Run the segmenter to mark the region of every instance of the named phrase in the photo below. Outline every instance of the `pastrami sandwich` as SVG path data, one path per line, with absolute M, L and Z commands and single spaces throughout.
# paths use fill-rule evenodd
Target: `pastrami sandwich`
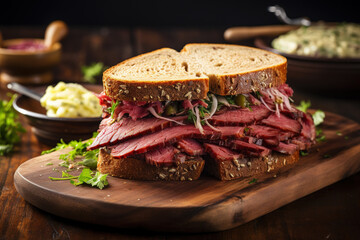
M 287 59 L 281 56 L 264 50 L 243 46 L 223 44 L 188 44 L 180 52 L 167 48 L 136 56 L 106 70 L 103 75 L 104 91 L 98 96 L 103 107 L 103 120 L 100 125 L 99 132 L 90 149 L 101 148 L 98 163 L 98 171 L 122 178 L 144 180 L 197 180 L 203 171 L 222 180 L 230 180 L 271 171 L 296 162 L 299 158 L 299 150 L 307 150 L 315 141 L 315 128 L 311 116 L 294 108 L 291 103 L 292 90 L 286 83 Z

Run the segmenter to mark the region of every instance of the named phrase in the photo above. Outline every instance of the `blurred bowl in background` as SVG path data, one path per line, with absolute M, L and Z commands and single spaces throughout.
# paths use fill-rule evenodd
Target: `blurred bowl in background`
M 21 95 L 13 102 L 14 109 L 26 117 L 27 122 L 32 128 L 33 133 L 35 134 L 39 141 L 50 146 L 56 145 L 62 138 L 66 143 L 72 140 L 85 140 L 91 138 L 94 132 L 96 132 L 102 119 L 101 117 L 81 118 L 64 118 L 50 117 L 46 116 L 46 109 L 41 106 L 40 102 L 25 96 Z M 102 85 L 97 85 L 83 84 L 84 87 L 89 90 L 96 93 L 100 93 L 103 89 Z M 33 90 L 43 95 L 45 92 L 46 87 L 35 87 Z
M 26 85 L 33 84 L 43 84 L 51 82 L 53 79 L 52 69 L 61 61 L 61 43 L 54 43 L 50 48 L 42 47 L 40 46 L 44 46 L 44 39 L 11 39 L 9 40 L 4 40 L 0 49 L 0 68 L 1 70 L 0 79 L 3 83 L 16 82 Z M 32 42 L 34 46 L 29 46 Z
M 271 44 L 272 40 L 276 37 L 268 38 L 265 37 L 261 38 L 256 38 L 254 43 L 256 47 L 263 49 L 282 55 L 288 59 L 288 81 L 290 85 L 300 89 L 321 94 L 334 93 L 341 95 L 351 94 L 360 90 L 360 58 L 329 58 L 304 56 L 284 53 L 273 48 Z

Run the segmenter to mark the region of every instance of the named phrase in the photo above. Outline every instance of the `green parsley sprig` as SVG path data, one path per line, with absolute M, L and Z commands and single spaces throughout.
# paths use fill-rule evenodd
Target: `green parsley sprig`
M 94 139 L 90 139 L 86 141 L 78 141 L 74 140 L 66 143 L 61 139 L 57 146 L 52 149 L 48 150 L 42 152 L 42 154 L 47 154 L 52 152 L 70 147 L 73 149 L 66 153 L 60 155 L 59 159 L 65 160 L 58 165 L 68 168 L 71 168 L 71 163 L 84 166 L 83 170 L 79 176 L 74 176 L 65 171 L 62 172 L 62 177 L 60 178 L 49 177 L 52 181 L 65 180 L 69 180 L 74 185 L 87 184 L 101 189 L 108 184 L 106 177 L 107 177 L 107 174 L 102 174 L 96 171 L 91 171 L 96 169 L 98 156 L 99 154 L 99 149 L 88 151 L 87 149 L 92 143 Z M 76 157 L 83 157 L 82 161 L 76 163 L 69 161 L 74 161 Z M 97 133 L 93 133 L 93 138 L 96 137 Z
M 61 178 L 49 177 L 50 180 L 57 181 L 70 180 L 70 183 L 76 186 L 85 184 L 90 185 L 93 187 L 98 187 L 96 188 L 102 189 L 106 186 L 108 185 L 107 176 L 109 174 L 102 174 L 99 172 L 94 172 L 90 169 L 88 168 L 84 168 L 80 174 L 80 175 L 76 176 L 72 175 L 67 172 L 62 171 L 62 176 Z
M 24 133 L 25 131 L 20 122 L 18 122 L 18 117 L 17 113 L 12 106 L 13 102 L 18 95 L 10 95 L 11 99 L 8 101 L 4 100 L 0 100 L 0 157 L 10 153 L 13 149 L 14 145 L 20 141 L 21 137 L 21 133 Z
M 68 152 L 69 153 L 61 154 L 59 158 L 60 159 L 65 161 L 60 164 L 60 165 L 65 167 L 69 167 L 70 163 L 70 160 L 74 161 L 76 157 L 80 156 L 81 157 L 85 157 L 84 160 L 78 163 L 79 164 L 83 165 L 92 169 L 95 169 L 96 167 L 97 158 L 99 153 L 99 149 L 91 150 L 92 151 L 87 151 L 87 147 L 89 147 L 98 133 L 96 131 L 93 135 L 93 138 L 86 141 L 78 141 L 74 140 L 69 142 L 70 143 L 65 143 L 62 138 L 57 145 L 57 146 L 49 150 L 44 151 L 41 153 L 42 155 L 47 154 L 52 152 L 70 147 L 73 149 Z
M 84 77 L 84 79 L 85 81 L 91 83 L 96 83 L 96 77 L 100 76 L 107 67 L 101 62 L 96 62 L 98 63 L 94 63 L 88 66 L 83 65 L 81 69 Z

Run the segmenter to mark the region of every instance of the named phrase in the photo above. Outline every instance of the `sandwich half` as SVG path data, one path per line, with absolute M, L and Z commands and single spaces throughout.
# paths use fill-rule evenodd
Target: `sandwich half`
M 203 171 L 221 180 L 230 180 L 268 172 L 296 162 L 299 158 L 299 150 L 305 150 L 311 147 L 315 138 L 315 127 L 311 116 L 294 108 L 291 102 L 293 91 L 286 83 L 287 59 L 281 56 L 267 51 L 244 46 L 225 44 L 188 44 L 179 52 L 169 48 L 165 48 L 131 58 L 106 70 L 103 75 L 104 91 L 98 96 L 103 109 L 103 119 L 99 128 L 99 133 L 89 149 L 101 148 L 98 163 L 98 171 L 122 178 L 142 180 L 197 180 Z

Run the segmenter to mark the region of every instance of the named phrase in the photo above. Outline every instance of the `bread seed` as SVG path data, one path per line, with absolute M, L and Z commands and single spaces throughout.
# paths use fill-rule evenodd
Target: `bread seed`
M 162 86 L 158 86 L 159 89 L 162 89 Z
M 199 93 L 201 92 L 201 89 L 200 88 L 196 88 L 196 92 Z
M 251 167 L 251 162 L 249 160 L 247 163 L 248 167 Z
M 125 90 L 126 89 L 126 85 L 120 85 L 120 89 L 121 88 Z
M 192 97 L 192 92 L 190 91 L 188 92 L 183 96 L 189 99 L 189 101 Z
M 133 100 L 136 101 L 136 97 L 133 97 Z
M 190 181 L 194 180 L 193 179 L 189 177 L 188 180 Z
M 237 167 L 241 166 L 240 165 L 238 160 L 237 159 L 233 159 L 233 164 Z
M 165 96 L 166 93 L 163 89 L 161 92 L 161 96 Z
M 234 177 L 233 173 L 231 173 L 229 174 L 231 178 L 235 178 Z
M 166 96 L 165 96 L 167 100 L 170 100 L 170 97 L 167 93 Z
M 121 90 L 120 88 L 119 93 L 122 94 L 123 92 L 122 88 Z
M 241 169 L 242 168 L 245 167 L 245 164 L 241 163 L 243 164 L 240 164 Z
M 185 179 L 184 175 L 183 177 L 182 175 L 180 178 L 181 181 L 184 181 Z
M 170 168 L 168 172 L 172 173 L 176 172 L 176 169 L 175 168 L 171 168 L 171 170 Z
M 195 164 L 192 165 L 193 169 L 194 170 L 198 169 L 197 168 Z
M 129 90 L 124 90 L 124 93 L 127 94 L 129 93 Z
M 143 88 L 141 86 L 137 86 L 138 90 L 139 89 Z
M 167 176 L 163 173 L 159 173 L 159 177 L 162 179 L 165 179 L 166 177 Z

